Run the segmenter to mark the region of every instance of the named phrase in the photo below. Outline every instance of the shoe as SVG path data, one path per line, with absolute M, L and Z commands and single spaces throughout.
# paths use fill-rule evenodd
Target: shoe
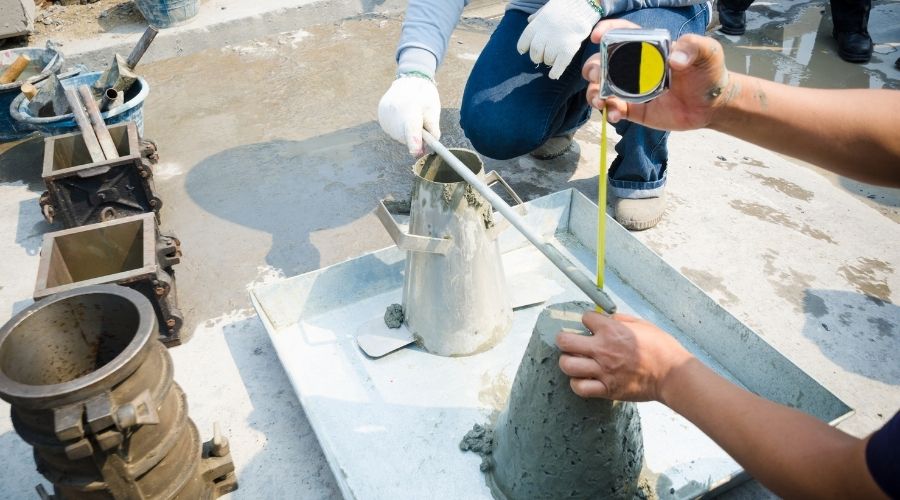
M 839 56 L 846 61 L 854 63 L 865 63 L 869 62 L 873 51 L 873 42 L 867 31 L 859 32 L 847 32 L 835 31 L 833 35 L 837 42 Z
M 665 191 L 661 196 L 652 198 L 631 199 L 627 198 L 615 198 L 613 202 L 614 217 L 622 226 L 631 231 L 641 231 L 654 227 L 662 218 L 665 211 L 666 201 Z
M 575 132 L 552 137 L 536 149 L 529 154 L 535 158 L 541 160 L 549 160 L 561 156 L 570 150 L 572 145 Z
M 720 25 L 720 31 L 727 35 L 739 36 L 745 34 L 746 24 L 746 10 L 741 10 L 733 9 L 725 6 L 721 3 L 717 3 L 718 18 Z

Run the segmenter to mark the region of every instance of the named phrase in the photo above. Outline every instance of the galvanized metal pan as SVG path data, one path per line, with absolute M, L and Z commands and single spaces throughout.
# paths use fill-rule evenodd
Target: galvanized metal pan
M 411 345 L 376 360 L 368 356 L 357 346 L 357 334 L 380 321 L 388 304 L 400 302 L 406 252 L 391 247 L 316 271 L 258 287 L 251 292 L 252 300 L 311 423 L 344 497 L 365 499 L 412 498 L 492 498 L 479 467 L 479 457 L 459 451 L 458 441 L 476 423 L 487 423 L 505 406 L 510 387 L 541 306 L 515 310 L 512 329 L 496 347 L 476 355 L 450 358 L 431 355 Z M 607 290 L 622 312 L 646 318 L 673 334 L 691 351 L 724 377 L 766 398 L 793 406 L 833 425 L 851 413 L 850 408 L 611 219 L 607 219 Z M 645 448 L 645 478 L 661 499 L 684 499 L 718 494 L 747 478 L 745 472 L 725 452 L 689 422 L 657 402 L 639 404 Z M 588 273 L 594 273 L 597 207 L 577 191 L 567 190 L 527 202 L 527 224 L 564 251 L 565 256 Z M 511 228 L 499 236 L 505 271 L 554 282 L 556 286 L 547 303 L 586 299 L 584 295 L 517 232 Z

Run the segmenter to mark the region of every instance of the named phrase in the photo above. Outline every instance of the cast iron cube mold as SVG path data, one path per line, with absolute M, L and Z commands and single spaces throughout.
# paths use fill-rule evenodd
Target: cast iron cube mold
M 131 122 L 108 126 L 120 158 L 93 163 L 80 132 L 49 137 L 45 138 L 43 177 L 47 190 L 41 197 L 40 202 L 44 216 L 50 222 L 60 219 L 66 228 L 71 228 L 149 212 L 155 213 L 157 218 L 162 202 L 156 195 L 152 177 L 151 164 L 156 154 L 152 143 L 139 140 L 136 126 Z
M 188 341 L 188 337 L 181 335 L 183 317 L 178 307 L 173 266 L 181 260 L 180 243 L 177 237 L 160 233 L 154 214 L 149 213 L 45 234 L 43 241 L 36 285 L 33 297 L 35 301 L 53 294 L 84 286 L 111 283 L 130 287 L 145 295 L 153 305 L 159 325 L 159 339 L 169 347 Z

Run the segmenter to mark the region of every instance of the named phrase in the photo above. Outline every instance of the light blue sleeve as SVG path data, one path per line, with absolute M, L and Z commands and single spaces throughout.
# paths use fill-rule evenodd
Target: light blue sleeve
M 403 25 L 399 44 L 396 53 L 398 64 L 398 72 L 419 71 L 433 77 L 446 52 L 450 37 L 460 18 L 463 9 L 469 0 L 409 0 Z

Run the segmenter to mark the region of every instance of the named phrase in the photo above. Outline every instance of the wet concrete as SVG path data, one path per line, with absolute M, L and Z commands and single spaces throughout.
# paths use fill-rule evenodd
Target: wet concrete
M 634 403 L 582 398 L 570 390 L 567 376 L 558 369 L 560 352 L 554 341 L 560 330 L 582 335 L 590 335 L 580 321 L 584 311 L 593 310 L 593 305 L 586 302 L 568 302 L 546 306 L 539 316 L 514 379 L 507 408 L 500 414 L 496 426 L 489 430 L 477 424 L 460 442 L 460 450 L 476 452 L 483 457 L 481 467 L 496 498 L 517 499 L 635 499 L 644 454 L 640 416 Z
M 231 29 L 230 35 L 174 32 L 142 69 L 152 88 L 146 106 L 146 134 L 159 143 L 161 160 L 155 175 L 163 206 L 162 223 L 181 238 L 184 257 L 177 270 L 180 304 L 194 338 L 173 351 L 177 379 L 188 394 L 192 416 L 202 430 L 218 420 L 230 437 L 241 486 L 234 498 L 336 498 L 334 481 L 315 436 L 247 299 L 248 286 L 332 264 L 390 244 L 389 238 L 371 212 L 377 199 L 391 195 L 402 200 L 410 191 L 412 158 L 383 134 L 375 121 L 377 102 L 394 77 L 393 49 L 400 29 L 398 16 L 369 16 L 338 22 L 307 9 L 301 29 L 273 22 L 267 35 L 259 19 L 248 21 L 246 33 Z M 900 304 L 898 194 L 827 177 L 783 157 L 711 131 L 673 133 L 670 143 L 669 209 L 661 225 L 637 236 L 858 411 L 840 427 L 860 436 L 874 430 L 900 406 L 900 372 L 895 353 L 900 351 Z M 851 65 L 836 58 L 828 21 L 815 18 L 823 2 L 757 3 L 750 10 L 751 28 L 745 38 L 723 39 L 732 68 L 803 85 L 896 85 L 900 72 L 890 68 L 899 53 L 877 54 L 869 65 Z M 42 233 L 52 229 L 39 216 L 41 142 L 0 146 L 0 310 L 6 318 L 30 303 Z M 526 157 L 505 161 L 486 160 L 486 169 L 497 169 L 526 200 L 572 186 L 595 198 L 599 126 L 596 117 L 577 133 L 575 149 L 547 163 Z M 443 106 L 442 128 L 447 146 L 469 146 L 458 127 L 458 107 L 466 77 L 503 6 L 476 1 L 467 15 L 488 17 L 469 19 L 458 28 L 438 77 Z M 41 477 L 34 471 L 29 450 L 11 429 L 5 406 L 0 405 L 0 447 L 15 459 L 0 471 L 1 498 L 28 498 Z M 883 51 L 898 45 L 897 2 L 876 2 L 870 31 Z M 765 490 L 751 484 L 728 494 L 736 498 L 767 497 Z

